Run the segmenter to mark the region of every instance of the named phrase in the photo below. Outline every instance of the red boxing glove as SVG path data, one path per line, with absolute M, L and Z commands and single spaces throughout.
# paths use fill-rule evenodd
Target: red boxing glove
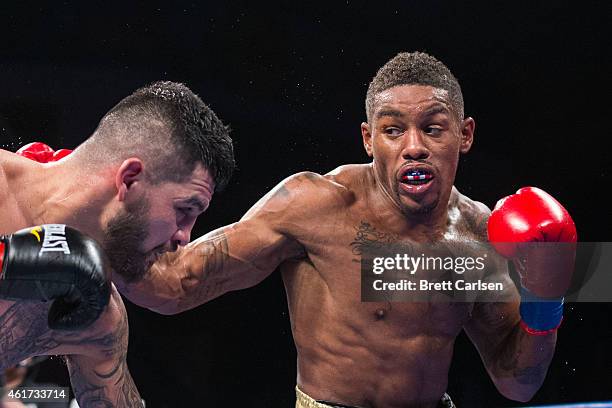
M 69 149 L 62 149 L 55 151 L 52 148 L 45 144 L 40 142 L 34 142 L 26 145 L 20 148 L 16 153 L 17 154 L 30 159 L 41 163 L 45 163 L 58 161 L 73 152 Z
M 538 297 L 551 298 L 563 296 L 569 287 L 573 273 L 577 236 L 575 224 L 566 209 L 545 191 L 534 187 L 523 187 L 516 194 L 501 199 L 496 205 L 488 221 L 488 232 L 489 240 L 495 249 L 503 256 L 513 260 L 521 277 L 522 286 Z
M 59 149 L 53 153 L 53 155 L 49 161 L 51 162 L 58 161 L 64 157 L 68 156 L 73 151 L 70 149 Z
M 15 153 L 17 154 L 35 161 L 42 163 L 48 163 L 53 156 L 54 152 L 52 148 L 45 144 L 40 142 L 34 142 L 23 146 Z

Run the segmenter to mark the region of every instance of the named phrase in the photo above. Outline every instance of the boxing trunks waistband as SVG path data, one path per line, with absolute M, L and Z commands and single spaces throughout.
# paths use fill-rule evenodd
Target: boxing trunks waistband
M 296 385 L 296 403 L 295 408 L 360 408 L 362 407 L 351 406 L 328 401 L 316 400 L 311 397 L 302 391 Z M 449 395 L 445 393 L 438 404 L 436 408 L 456 408 Z

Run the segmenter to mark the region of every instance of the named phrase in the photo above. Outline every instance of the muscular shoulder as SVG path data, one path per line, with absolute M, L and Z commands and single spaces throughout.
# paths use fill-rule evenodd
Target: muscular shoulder
M 460 233 L 471 236 L 479 240 L 487 241 L 487 224 L 491 211 L 486 205 L 481 202 L 472 199 L 462 194 L 454 187 L 451 194 L 449 213 L 451 214 L 451 219 L 455 217 L 456 226 Z
M 312 172 L 301 172 L 287 178 L 281 182 L 254 205 L 242 219 L 248 219 L 258 216 L 267 216 L 272 215 L 279 221 L 289 218 L 295 220 L 305 217 L 312 218 L 340 210 L 351 204 L 354 196 L 348 187 L 339 182 L 335 174 L 322 175 Z

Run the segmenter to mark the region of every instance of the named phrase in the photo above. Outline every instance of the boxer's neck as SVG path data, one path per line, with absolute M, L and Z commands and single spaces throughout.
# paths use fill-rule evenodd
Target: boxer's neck
M 25 215 L 30 220 L 32 225 L 36 225 L 48 223 L 61 223 L 69 225 L 98 240 L 103 239 L 102 230 L 104 223 L 104 213 L 114 196 L 111 182 L 101 173 L 86 171 L 74 160 L 67 158 L 61 162 L 37 166 L 24 174 L 24 181 L 28 187 L 24 192 L 22 198 Z

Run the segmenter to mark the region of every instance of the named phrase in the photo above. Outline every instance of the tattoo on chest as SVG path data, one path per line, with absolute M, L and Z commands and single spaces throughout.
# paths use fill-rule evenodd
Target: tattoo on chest
M 354 228 L 356 232 L 353 240 L 350 244 L 351 249 L 354 256 L 352 260 L 355 262 L 361 262 L 360 258 L 366 250 L 386 248 L 390 245 L 397 245 L 399 238 L 397 235 L 385 232 L 379 231 L 369 223 L 365 221 L 361 221 L 359 226 Z

